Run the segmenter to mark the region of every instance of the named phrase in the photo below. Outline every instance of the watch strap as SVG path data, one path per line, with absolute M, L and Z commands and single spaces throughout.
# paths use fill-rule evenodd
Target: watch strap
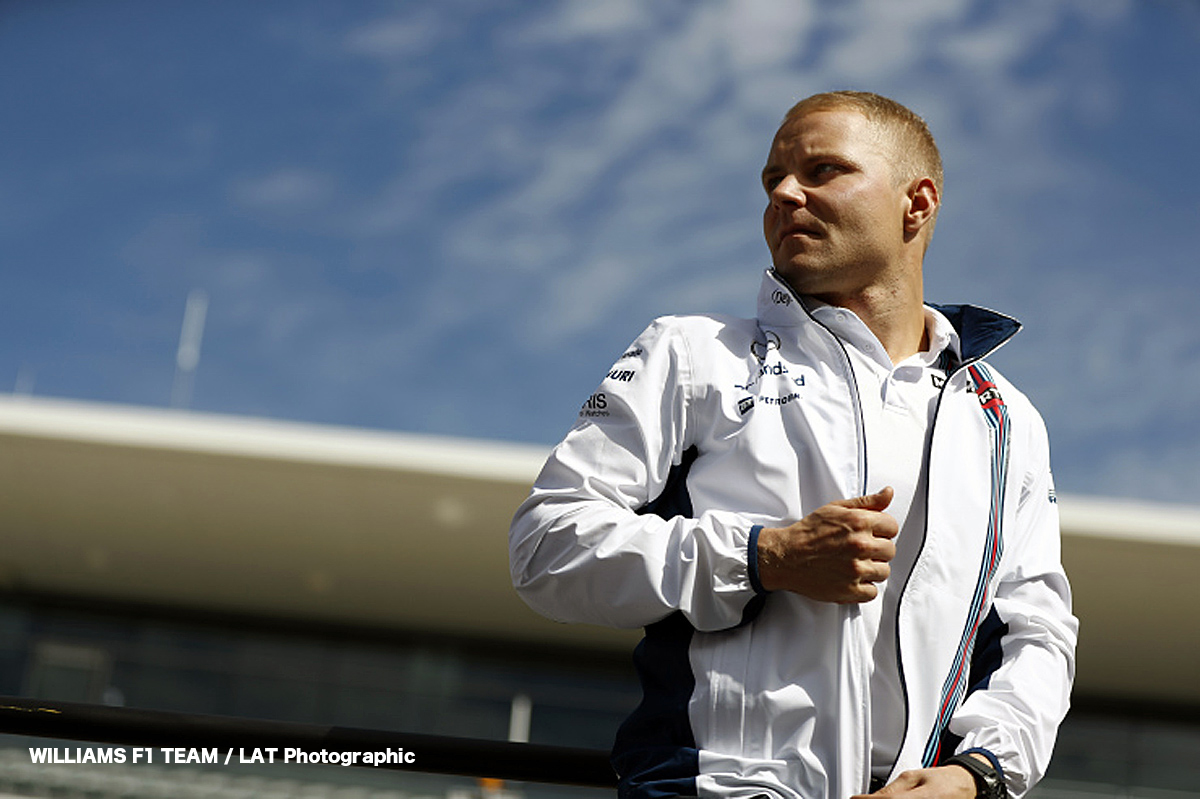
M 1007 799 L 1008 793 L 1002 771 L 993 765 L 994 759 L 990 752 L 982 750 L 969 750 L 946 759 L 943 765 L 959 765 L 971 773 L 976 785 L 976 799 Z M 982 761 L 971 755 L 976 752 L 986 758 L 987 762 Z

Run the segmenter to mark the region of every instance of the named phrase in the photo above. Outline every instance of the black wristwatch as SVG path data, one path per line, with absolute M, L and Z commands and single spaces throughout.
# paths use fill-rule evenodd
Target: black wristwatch
M 972 774 L 976 785 L 976 799 L 1007 799 L 1008 793 L 1006 785 L 1002 776 L 990 762 L 985 762 L 967 753 L 961 753 L 945 760 L 944 765 L 954 764 L 962 767 Z

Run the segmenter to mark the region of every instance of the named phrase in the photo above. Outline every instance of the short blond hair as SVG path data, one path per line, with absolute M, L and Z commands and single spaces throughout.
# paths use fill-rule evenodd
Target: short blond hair
M 924 177 L 932 179 L 940 197 L 943 191 L 943 167 L 939 149 L 925 120 L 903 105 L 886 97 L 869 92 L 843 90 L 815 94 L 800 101 L 786 113 L 783 124 L 806 114 L 818 111 L 850 109 L 860 113 L 872 123 L 883 129 L 891 137 L 895 156 L 896 182 L 903 184 Z

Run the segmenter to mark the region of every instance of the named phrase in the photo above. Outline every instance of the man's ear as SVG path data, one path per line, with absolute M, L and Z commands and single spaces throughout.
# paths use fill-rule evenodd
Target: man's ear
M 911 238 L 935 220 L 940 204 L 940 199 L 937 188 L 930 178 L 926 177 L 914 181 L 909 187 L 907 193 L 907 205 L 904 217 L 904 227 L 907 238 Z

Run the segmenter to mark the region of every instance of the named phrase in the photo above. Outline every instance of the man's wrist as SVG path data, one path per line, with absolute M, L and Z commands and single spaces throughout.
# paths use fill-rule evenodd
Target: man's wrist
M 944 761 L 942 765 L 955 765 L 967 770 L 974 779 L 977 799 L 1008 799 L 1007 787 L 1002 768 L 998 760 L 992 753 L 982 749 L 971 749 L 953 756 Z

